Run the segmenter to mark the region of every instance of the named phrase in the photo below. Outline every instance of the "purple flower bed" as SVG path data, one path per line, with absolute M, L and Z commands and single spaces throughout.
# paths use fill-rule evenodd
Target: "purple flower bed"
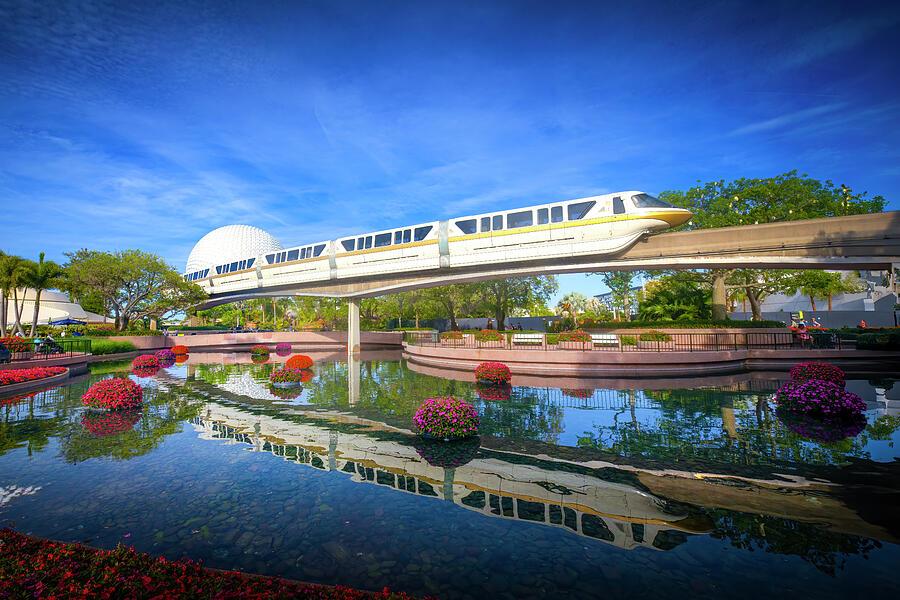
M 850 437 L 854 437 L 864 430 L 867 424 L 865 415 L 858 413 L 848 416 L 841 416 L 815 417 L 793 412 L 780 408 L 776 412 L 778 417 L 790 430 L 803 437 L 821 443 L 831 443 L 840 441 Z
M 275 351 L 278 356 L 286 356 L 290 354 L 292 348 L 290 344 L 286 343 L 280 343 L 275 346 Z
M 166 368 L 170 367 L 175 363 L 176 359 L 176 354 L 169 349 L 161 349 L 156 352 L 155 355 L 158 360 L 161 367 Z
M 865 411 L 865 403 L 855 394 L 846 391 L 840 386 L 829 381 L 809 379 L 791 381 L 781 386 L 775 396 L 775 402 L 781 410 L 814 417 L 835 417 L 850 416 Z
M 790 376 L 792 380 L 814 380 L 829 381 L 843 388 L 845 385 L 844 373 L 840 368 L 826 363 L 818 362 L 805 362 L 797 365 L 791 369 Z
M 446 397 L 427 399 L 414 414 L 414 422 L 417 430 L 422 434 L 443 440 L 460 439 L 477 434 L 479 426 L 479 417 L 474 407 L 465 401 L 446 396 Z

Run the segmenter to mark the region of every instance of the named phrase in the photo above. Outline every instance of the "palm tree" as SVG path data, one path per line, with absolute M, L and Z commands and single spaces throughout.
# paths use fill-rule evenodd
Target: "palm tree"
M 5 305 L 8 301 L 10 291 L 12 291 L 15 321 L 15 332 L 24 337 L 25 333 L 21 325 L 21 315 L 22 309 L 18 302 L 18 287 L 27 274 L 28 268 L 28 262 L 20 257 L 12 255 L 3 255 L 0 259 L 0 288 L 2 288 L 4 298 L 3 303 Z M 4 335 L 6 335 L 6 309 L 4 307 L 3 312 Z
M 7 328 L 7 303 L 9 288 L 8 278 L 5 274 L 7 261 L 9 257 L 0 250 L 0 336 L 5 336 Z
M 55 287 L 65 275 L 65 271 L 56 263 L 53 261 L 44 262 L 45 253 L 41 251 L 39 261 L 40 262 L 31 264 L 25 278 L 25 283 L 30 287 L 34 289 L 35 293 L 33 316 L 31 324 L 30 337 L 34 337 L 36 331 L 41 293 L 45 289 Z

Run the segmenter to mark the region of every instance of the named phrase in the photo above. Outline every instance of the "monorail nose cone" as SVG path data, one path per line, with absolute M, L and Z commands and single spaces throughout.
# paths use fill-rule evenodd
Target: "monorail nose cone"
M 683 209 L 676 209 L 671 211 L 662 218 L 672 227 L 675 227 L 689 221 L 693 215 L 689 210 Z

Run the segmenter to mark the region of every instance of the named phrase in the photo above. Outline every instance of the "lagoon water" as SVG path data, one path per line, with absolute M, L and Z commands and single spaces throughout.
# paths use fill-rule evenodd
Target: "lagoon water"
M 744 375 L 685 381 L 580 382 L 578 389 L 560 389 L 558 380 L 507 389 L 480 388 L 461 373 L 436 374 L 398 359 L 361 362 L 316 362 L 313 377 L 298 390 L 269 391 L 266 381 L 274 363 L 230 364 L 236 357 L 205 355 L 141 379 L 129 373 L 127 364 L 102 364 L 79 381 L 23 398 L 0 400 L 0 525 L 38 536 L 111 548 L 121 543 L 158 556 L 199 559 L 209 566 L 368 589 L 390 588 L 444 598 L 747 597 L 789 592 L 822 598 L 897 593 L 900 554 L 900 382 L 874 375 L 848 380 L 848 388 L 867 401 L 865 428 L 842 441 L 812 440 L 797 433 L 798 425 L 782 423 L 769 400 L 786 374 Z M 419 439 L 410 432 L 413 412 L 424 399 L 442 395 L 468 398 L 482 414 L 481 437 L 451 445 Z M 130 421 L 101 422 L 79 404 L 89 384 L 113 373 L 132 377 L 145 388 L 145 408 Z

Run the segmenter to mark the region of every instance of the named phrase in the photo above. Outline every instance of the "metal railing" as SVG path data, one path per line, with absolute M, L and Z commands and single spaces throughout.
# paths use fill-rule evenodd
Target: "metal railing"
M 91 339 L 67 339 L 66 340 L 42 341 L 27 340 L 6 345 L 11 355 L 11 361 L 47 360 L 56 358 L 67 357 L 91 353 Z
M 816 334 L 809 340 L 800 340 L 791 332 L 748 332 L 705 332 L 673 333 L 649 335 L 645 332 L 623 333 L 594 333 L 590 341 L 566 341 L 562 334 L 502 332 L 499 340 L 477 340 L 476 334 L 452 332 L 404 332 L 404 341 L 412 346 L 477 349 L 531 349 L 547 351 L 570 350 L 616 352 L 720 351 L 760 349 L 842 349 L 840 337 L 832 334 Z

